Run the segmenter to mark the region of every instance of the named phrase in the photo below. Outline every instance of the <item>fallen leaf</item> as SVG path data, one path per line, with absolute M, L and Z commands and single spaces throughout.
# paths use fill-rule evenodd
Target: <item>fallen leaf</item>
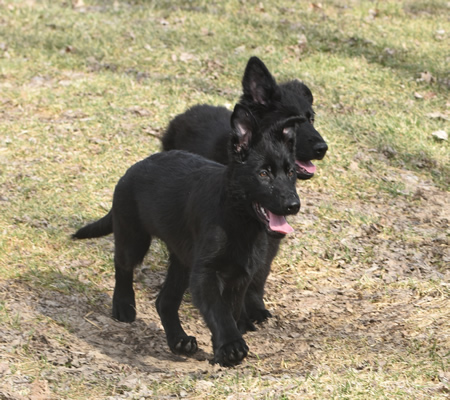
M 310 7 L 313 9 L 318 10 L 322 10 L 323 8 L 322 4 L 320 3 L 310 3 Z
M 439 112 L 431 112 L 433 113 L 429 113 L 425 115 L 430 118 L 437 119 L 450 120 L 449 116 L 443 113 Z
M 448 136 L 447 132 L 442 130 L 440 130 L 433 132 L 432 135 L 435 139 L 443 141 L 447 141 L 448 140 Z
M 84 1 L 82 0 L 72 0 L 72 7 L 75 8 L 80 8 L 85 6 Z
M 435 92 L 426 92 L 423 96 L 424 99 L 428 99 L 435 98 L 437 96 Z
M 151 115 L 151 113 L 150 111 L 146 109 L 136 105 L 128 108 L 128 111 L 139 116 L 147 116 Z
M 155 128 L 150 126 L 143 128 L 143 132 L 147 133 L 149 135 L 160 138 L 161 136 L 161 129 L 159 128 Z
M 62 48 L 61 53 L 72 53 L 76 50 L 75 49 L 72 45 L 68 45 L 63 49 Z
M 195 58 L 195 56 L 189 53 L 183 52 L 185 53 L 181 53 L 180 58 L 179 56 L 181 62 L 187 62 Z
M 427 70 L 426 72 L 422 72 L 419 79 L 416 80 L 418 81 L 422 81 L 428 83 L 434 82 L 435 80 L 434 76 L 429 72 Z
M 379 16 L 379 9 L 369 9 L 369 16 L 373 19 L 374 19 Z
M 435 32 L 435 39 L 441 41 L 439 40 L 444 40 L 445 38 L 445 32 L 446 34 L 445 30 L 441 29 L 440 29 Z

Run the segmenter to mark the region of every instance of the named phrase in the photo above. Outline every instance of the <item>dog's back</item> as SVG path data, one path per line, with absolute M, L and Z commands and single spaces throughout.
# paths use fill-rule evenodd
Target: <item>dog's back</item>
M 194 106 L 189 109 L 184 113 L 177 116 L 169 123 L 165 134 L 162 139 L 162 146 L 164 151 L 176 149 L 184 150 L 201 155 L 207 158 L 226 165 L 228 161 L 227 145 L 231 128 L 230 123 L 230 119 L 232 112 L 224 107 L 217 107 L 203 104 Z
M 216 223 L 219 207 L 217 193 L 223 190 L 225 166 L 188 152 L 175 150 L 168 152 L 158 153 L 133 165 L 119 181 L 114 192 L 112 213 L 115 226 L 114 231 L 118 229 L 127 230 L 141 230 L 164 241 L 170 249 L 175 249 L 179 257 L 186 260 L 192 258 L 192 249 L 190 245 L 186 247 L 186 243 L 192 242 L 194 233 L 204 228 L 199 225 L 206 221 L 212 225 Z

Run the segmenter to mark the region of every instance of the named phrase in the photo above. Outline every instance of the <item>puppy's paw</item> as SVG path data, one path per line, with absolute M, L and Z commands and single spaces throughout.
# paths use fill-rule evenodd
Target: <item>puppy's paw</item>
M 263 308 L 256 308 L 248 311 L 248 315 L 251 321 L 255 321 L 257 323 L 261 323 L 272 317 L 272 314 L 267 309 Z
M 176 340 L 174 340 L 174 344 L 169 344 L 169 346 L 171 350 L 174 354 L 185 355 L 191 355 L 195 353 L 198 349 L 198 345 L 195 337 L 191 336 L 186 336 L 179 338 Z
M 113 318 L 117 319 L 118 321 L 130 323 L 136 320 L 136 311 L 134 299 L 132 300 L 128 299 L 113 299 L 113 308 L 112 312 Z
M 215 352 L 214 357 L 214 363 L 217 363 L 223 366 L 229 367 L 240 364 L 245 357 L 247 356 L 249 349 L 244 340 L 243 339 L 239 339 L 225 345 L 220 346 Z
M 248 317 L 244 318 L 241 317 L 238 321 L 237 324 L 239 330 L 241 334 L 245 334 L 247 332 L 251 331 L 255 331 L 257 330 L 255 326 Z

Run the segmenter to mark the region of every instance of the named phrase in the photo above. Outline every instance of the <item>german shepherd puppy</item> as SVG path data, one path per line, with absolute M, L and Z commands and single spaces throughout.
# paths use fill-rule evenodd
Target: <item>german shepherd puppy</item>
M 297 178 L 303 180 L 310 179 L 314 174 L 317 168 L 310 160 L 321 159 L 325 156 L 328 146 L 314 126 L 313 96 L 309 88 L 297 80 L 292 80 L 278 85 L 264 63 L 258 57 L 251 57 L 248 62 L 242 80 L 243 93 L 239 102 L 251 110 L 262 130 L 278 121 L 295 116 L 303 117 L 302 122 L 295 125 L 296 144 L 295 153 Z M 175 117 L 170 123 L 162 139 L 163 150 L 182 149 L 201 155 L 225 165 L 229 162 L 227 141 L 229 136 L 231 111 L 225 108 L 207 105 L 196 105 L 185 112 Z M 264 262 L 265 266 L 259 269 L 248 289 L 246 297 L 246 309 L 247 315 L 242 314 L 239 324 L 242 332 L 256 329 L 251 321 L 262 322 L 272 315 L 265 307 L 263 302 L 264 288 L 272 262 L 278 251 L 280 240 L 275 238 L 268 240 L 267 258 Z
M 300 203 L 295 186 L 295 124 L 304 122 L 302 117 L 286 118 L 261 131 L 250 111 L 242 105 L 236 105 L 231 117 L 231 133 L 228 145 L 229 157 L 227 166 L 184 151 L 172 151 L 155 154 L 133 165 L 119 181 L 114 192 L 112 208 L 103 218 L 80 229 L 72 237 L 78 239 L 100 237 L 113 232 L 115 241 L 115 285 L 112 310 L 114 318 L 126 322 L 134 321 L 136 316 L 133 276 L 134 267 L 141 263 L 150 246 L 152 237 L 158 237 L 166 243 L 169 253 L 169 267 L 165 281 L 156 301 L 156 306 L 165 330 L 169 348 L 176 354 L 190 355 L 198 349 L 196 338 L 186 334 L 181 325 L 178 312 L 185 290 L 189 287 L 194 305 L 198 308 L 212 334 L 214 362 L 227 366 L 239 364 L 249 351 L 236 322 L 245 310 L 244 298 L 249 284 L 264 264 L 268 249 L 267 240 L 269 236 L 282 237 L 292 230 L 284 217 L 299 212 Z

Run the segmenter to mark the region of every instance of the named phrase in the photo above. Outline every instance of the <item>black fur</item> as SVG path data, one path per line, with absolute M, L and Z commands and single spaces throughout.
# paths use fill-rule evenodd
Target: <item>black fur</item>
M 309 88 L 297 80 L 292 80 L 278 85 L 264 63 L 258 57 L 251 57 L 247 64 L 242 81 L 243 93 L 239 102 L 249 108 L 259 123 L 263 128 L 271 125 L 275 122 L 294 116 L 304 116 L 303 122 L 296 125 L 296 145 L 297 177 L 304 180 L 309 179 L 314 175 L 314 167 L 310 160 L 320 160 L 325 156 L 328 146 L 314 126 L 313 96 Z M 228 163 L 228 156 L 226 144 L 230 130 L 230 119 L 231 111 L 223 107 L 204 105 L 195 105 L 184 113 L 177 116 L 171 121 L 162 139 L 163 150 L 181 149 L 195 153 L 224 164 Z
M 275 123 L 293 116 L 303 116 L 302 122 L 297 123 L 295 127 L 296 139 L 296 162 L 297 178 L 302 179 L 310 179 L 313 175 L 314 167 L 310 161 L 323 158 L 328 148 L 326 143 L 314 127 L 313 95 L 307 86 L 297 80 L 293 80 L 278 85 L 274 78 L 260 59 L 256 57 L 251 57 L 247 64 L 242 81 L 243 93 L 239 102 L 249 108 L 263 130 Z M 162 140 L 163 150 L 180 149 L 202 155 L 210 159 L 224 164 L 228 164 L 227 140 L 231 129 L 230 122 L 231 111 L 225 108 L 206 105 L 197 105 L 174 118 L 170 123 Z M 271 264 L 278 251 L 280 240 L 275 238 L 269 238 L 267 246 L 267 257 L 251 283 L 245 299 L 248 319 L 243 315 L 239 323 L 242 331 L 255 329 L 251 321 L 262 322 L 272 315 L 265 307 L 263 300 L 264 288 Z
M 166 243 L 170 256 L 167 277 L 155 304 L 165 330 L 169 347 L 175 353 L 189 355 L 197 350 L 196 339 L 186 334 L 181 325 L 178 310 L 185 291 L 189 286 L 194 304 L 198 307 L 212 334 L 214 362 L 227 366 L 239 364 L 249 351 L 236 322 L 245 311 L 244 297 L 249 284 L 258 271 L 266 256 L 268 236 L 283 237 L 284 217 L 272 216 L 270 212 L 280 216 L 298 213 L 300 202 L 295 189 L 294 151 L 295 141 L 294 125 L 300 118 L 293 118 L 278 122 L 262 133 L 246 107 L 237 105 L 231 117 L 232 130 L 229 145 L 229 162 L 226 166 L 184 151 L 172 151 L 156 154 L 132 166 L 119 181 L 115 189 L 111 211 L 103 218 L 82 228 L 74 234 L 74 238 L 97 237 L 114 231 L 116 281 L 113 298 L 113 316 L 121 321 L 132 322 L 136 315 L 133 285 L 133 268 L 142 262 L 153 237 L 158 237 Z

